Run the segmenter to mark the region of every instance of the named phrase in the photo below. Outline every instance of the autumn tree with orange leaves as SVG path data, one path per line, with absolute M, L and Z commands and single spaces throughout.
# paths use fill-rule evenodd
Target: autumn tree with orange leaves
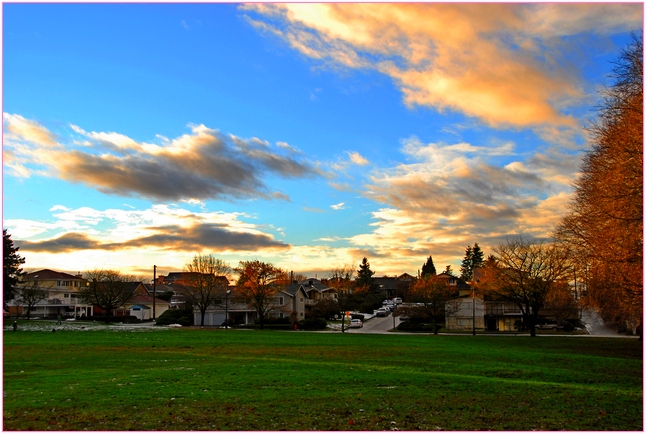
M 579 179 L 575 183 L 574 197 L 569 207 L 570 211 L 557 227 L 554 237 L 569 247 L 578 266 L 572 278 L 586 284 L 586 290 L 582 302 L 600 313 L 605 320 L 622 328 L 636 329 L 642 325 L 643 307 L 643 45 L 642 36 L 633 35 L 632 41 L 615 63 L 612 78 L 615 82 L 602 93 L 603 99 L 596 118 L 588 129 L 590 134 L 590 147 L 584 159 Z
M 284 306 L 280 304 L 276 293 L 285 288 L 289 282 L 289 275 L 281 269 L 276 267 L 269 263 L 262 262 L 258 260 L 252 261 L 240 261 L 238 267 L 234 269 L 239 276 L 236 287 L 237 297 L 242 300 L 255 310 L 258 316 L 261 330 L 263 328 L 268 315 L 271 311 L 284 309 Z

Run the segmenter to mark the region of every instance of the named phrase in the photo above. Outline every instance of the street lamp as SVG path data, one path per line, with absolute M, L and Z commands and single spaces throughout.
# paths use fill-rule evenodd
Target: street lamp
M 228 321 L 228 298 L 231 291 L 232 290 L 227 290 L 226 293 L 226 316 L 225 325 L 225 329 L 227 329 L 229 328 Z

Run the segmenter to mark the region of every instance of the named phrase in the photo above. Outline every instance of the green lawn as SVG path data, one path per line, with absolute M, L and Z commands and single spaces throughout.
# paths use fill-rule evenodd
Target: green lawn
M 635 339 L 611 339 L 584 337 L 519 337 L 387 335 L 196 329 L 133 331 L 98 330 L 43 332 L 23 330 L 4 330 L 4 430 L 441 430 L 642 430 L 642 343 Z

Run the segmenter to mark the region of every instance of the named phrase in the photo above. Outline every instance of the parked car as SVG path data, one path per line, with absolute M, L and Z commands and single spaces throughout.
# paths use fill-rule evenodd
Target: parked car
M 557 323 L 554 323 L 550 322 L 548 323 L 536 325 L 536 329 L 545 330 L 556 330 L 560 329 Z
M 396 304 L 402 304 L 403 302 L 401 298 L 399 297 L 397 297 L 393 299 L 393 303 Z
M 389 314 L 389 310 L 385 309 L 387 308 L 382 307 L 375 311 L 375 316 L 378 317 L 387 317 Z
M 350 324 L 350 328 L 362 328 L 363 326 L 363 324 L 361 320 L 359 319 L 352 319 Z

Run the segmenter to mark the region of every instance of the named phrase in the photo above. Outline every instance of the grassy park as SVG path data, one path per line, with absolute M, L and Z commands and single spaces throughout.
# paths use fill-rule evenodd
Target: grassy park
M 636 339 L 580 337 L 445 336 L 388 334 L 384 335 L 211 329 L 81 329 L 62 328 L 53 334 L 49 328 L 31 330 L 24 322 L 15 333 L 4 324 L 4 391 L 3 430 L 396 430 L 642 430 L 643 397 L 642 392 L 642 343 Z

